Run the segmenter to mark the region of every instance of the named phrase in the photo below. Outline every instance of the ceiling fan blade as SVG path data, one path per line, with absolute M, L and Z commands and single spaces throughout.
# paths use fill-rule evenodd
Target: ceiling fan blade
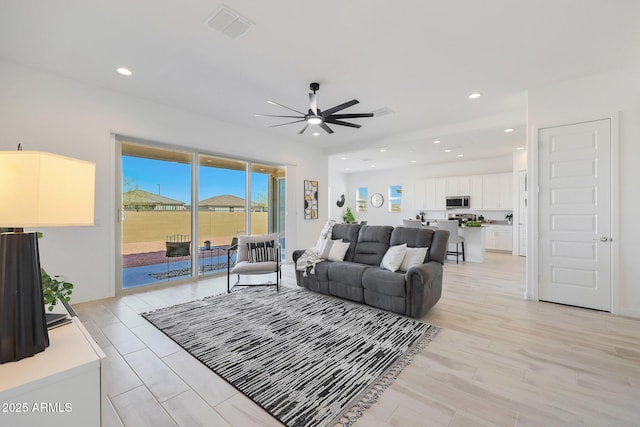
M 299 120 L 298 120 L 290 122 L 280 124 L 276 125 L 268 126 L 271 127 L 277 127 L 291 124 L 306 121 L 303 119 Z
M 329 109 L 322 112 L 322 117 L 327 117 L 333 113 L 347 108 L 359 103 L 359 101 L 355 99 L 352 100 L 344 103 Z
M 302 130 L 297 133 L 299 134 L 303 134 L 307 128 L 308 128 L 309 124 L 307 124 L 301 129 Z
M 319 124 L 320 127 L 328 133 L 330 134 L 334 133 L 334 131 L 326 125 L 327 124 L 323 122 Z
M 278 115 L 260 114 L 255 114 L 256 117 L 270 117 L 289 118 L 298 118 L 302 119 L 304 117 L 298 116 L 294 116 Z
M 286 106 L 275 102 L 273 101 L 267 101 L 267 103 L 278 106 L 284 108 L 289 109 L 287 110 L 293 111 L 302 115 L 303 116 L 306 114 L 304 113 Z
M 350 123 L 338 120 L 335 120 L 330 118 L 326 118 L 325 121 L 327 123 L 344 126 L 352 127 L 356 128 L 360 128 L 361 126 L 360 124 Z
M 310 107 L 310 109 L 314 115 L 317 115 L 317 109 L 316 94 L 314 93 L 309 93 Z
M 372 113 L 354 113 L 352 114 L 335 114 L 325 118 L 328 119 L 340 119 L 355 118 L 359 118 L 372 117 L 375 115 Z

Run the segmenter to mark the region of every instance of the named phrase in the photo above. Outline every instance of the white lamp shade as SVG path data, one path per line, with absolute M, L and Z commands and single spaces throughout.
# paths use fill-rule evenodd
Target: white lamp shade
M 38 151 L 0 151 L 0 227 L 37 227 L 94 225 L 95 164 L 90 162 Z

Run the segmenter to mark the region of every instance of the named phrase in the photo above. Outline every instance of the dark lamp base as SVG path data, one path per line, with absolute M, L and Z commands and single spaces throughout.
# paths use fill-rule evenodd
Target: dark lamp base
M 32 356 L 45 350 L 49 343 L 44 306 L 38 247 L 37 233 L 12 232 L 0 233 L 0 363 L 15 361 Z

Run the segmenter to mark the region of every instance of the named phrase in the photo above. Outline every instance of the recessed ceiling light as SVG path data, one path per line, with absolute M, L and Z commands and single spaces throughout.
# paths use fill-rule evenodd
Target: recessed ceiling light
M 418 161 L 416 160 L 411 160 L 410 163 L 415 163 Z
M 432 142 L 435 144 L 438 144 L 442 142 L 440 140 L 436 140 Z
M 348 171 L 351 169 L 348 167 L 346 168 L 344 169 Z
M 124 76 L 131 76 L 132 74 L 132 73 L 128 68 L 122 67 L 118 67 L 116 71 L 120 74 Z
M 371 167 L 373 168 L 377 167 L 376 166 L 372 164 Z
M 339 159 L 344 160 L 348 159 L 346 158 L 348 157 L 342 157 Z
M 385 152 L 388 150 L 386 149 L 380 149 L 380 152 Z
M 459 154 L 456 156 L 460 158 L 463 157 L 465 156 L 462 154 Z
M 514 129 L 510 128 L 506 128 L 508 129 L 504 129 L 505 134 L 506 133 L 509 133 L 514 131 Z
M 447 150 L 443 150 L 447 153 L 451 152 L 451 150 L 449 149 L 445 149 Z
M 518 147 L 515 149 L 519 150 L 523 150 L 525 148 L 523 147 Z
M 318 136 L 321 134 L 318 132 L 313 132 L 312 136 L 313 135 L 314 136 Z
M 475 92 L 477 93 L 473 93 L 469 95 L 469 99 L 476 99 L 480 97 L 481 95 L 482 94 Z

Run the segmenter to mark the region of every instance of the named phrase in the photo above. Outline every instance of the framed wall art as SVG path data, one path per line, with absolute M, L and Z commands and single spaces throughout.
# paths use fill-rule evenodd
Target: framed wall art
M 304 182 L 304 219 L 318 219 L 318 181 L 306 180 Z

